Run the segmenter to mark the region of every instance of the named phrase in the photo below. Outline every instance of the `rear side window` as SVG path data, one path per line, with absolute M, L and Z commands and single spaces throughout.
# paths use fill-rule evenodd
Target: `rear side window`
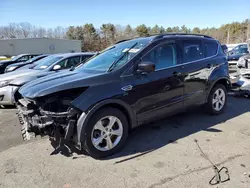
M 183 43 L 183 50 L 184 56 L 183 54 L 184 62 L 184 63 L 198 60 L 204 58 L 204 53 L 203 53 L 201 41 L 197 40 L 184 40 Z
M 218 44 L 214 42 L 206 42 L 208 41 L 204 42 L 205 50 L 205 55 L 206 57 L 210 57 L 216 55 L 217 53 L 218 48 Z

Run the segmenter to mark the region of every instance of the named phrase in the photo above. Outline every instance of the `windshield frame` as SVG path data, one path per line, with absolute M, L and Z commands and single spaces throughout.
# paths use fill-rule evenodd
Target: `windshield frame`
M 122 63 L 110 72 L 112 72 L 118 70 L 127 65 L 132 60 L 143 50 L 151 43 L 152 39 L 151 37 L 147 37 L 145 38 L 140 38 L 129 40 L 112 45 L 108 47 L 104 50 L 98 55 L 94 57 L 95 58 L 89 60 L 84 64 L 76 68 L 76 69 L 80 71 L 95 72 L 100 72 L 105 73 L 109 72 L 110 67 L 114 62 L 118 60 L 119 61 L 115 63 L 119 63 L 123 58 L 120 57 L 127 53 L 130 54 L 134 54 L 134 55 L 123 63 Z M 109 60 L 112 62 L 108 62 L 106 68 L 104 65 L 104 68 L 93 68 L 95 67 L 88 68 L 84 67 L 89 64 L 87 63 L 92 63 L 91 60 L 99 62 L 97 58 L 104 58 L 99 60 Z M 113 58 L 113 60 L 107 59 L 109 57 L 105 57 L 104 55 L 110 55 L 107 53 L 117 53 L 117 52 L 121 54 Z M 128 51 L 134 51 L 137 49 L 139 50 L 135 52 L 126 52 L 127 49 L 132 48 L 130 47 L 134 47 Z M 116 47 L 118 50 L 119 51 L 115 51 Z M 115 50 L 114 51 L 110 51 L 113 50 Z M 99 57 L 102 56 L 103 55 L 103 57 Z M 92 62 L 95 63 L 97 62 Z

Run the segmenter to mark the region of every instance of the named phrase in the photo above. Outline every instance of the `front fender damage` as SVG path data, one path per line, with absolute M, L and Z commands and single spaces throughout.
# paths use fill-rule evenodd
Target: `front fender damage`
M 69 103 L 73 100 L 66 97 L 58 98 L 60 97 L 49 96 L 41 99 L 37 99 L 31 100 L 26 98 L 22 98 L 17 101 L 16 105 L 18 109 L 18 118 L 21 125 L 21 128 L 23 140 L 30 140 L 32 137 L 37 136 L 45 137 L 43 136 L 49 136 L 51 143 L 55 150 L 52 154 L 60 152 L 62 153 L 66 148 L 72 153 L 73 147 L 78 148 L 78 150 L 81 150 L 81 145 L 79 131 L 81 131 L 81 125 L 83 124 L 84 118 L 86 114 L 78 109 L 75 108 Z

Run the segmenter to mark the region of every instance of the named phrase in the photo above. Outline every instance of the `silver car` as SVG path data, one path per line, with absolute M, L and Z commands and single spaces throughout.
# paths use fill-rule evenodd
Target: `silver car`
M 18 70 L 13 72 L 7 73 L 0 75 L 0 105 L 13 105 L 14 103 L 14 95 L 19 88 L 23 85 L 30 81 L 32 81 L 38 78 L 63 71 L 69 71 L 64 69 L 69 69 L 76 66 L 77 65 L 83 63 L 88 59 L 94 55 L 96 54 L 91 52 L 90 52 L 88 53 L 73 53 L 59 54 L 51 55 L 45 58 L 40 60 L 36 63 L 37 65 L 31 69 L 26 69 Z

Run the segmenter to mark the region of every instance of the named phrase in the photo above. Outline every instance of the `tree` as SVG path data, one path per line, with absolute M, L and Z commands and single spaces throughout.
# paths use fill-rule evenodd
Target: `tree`
M 170 27 L 169 26 L 166 30 L 166 32 L 170 33 L 173 32 L 172 28 Z
M 145 24 L 143 24 L 138 26 L 137 25 L 136 30 L 137 34 L 141 37 L 144 36 L 148 36 L 149 34 L 148 28 L 147 28 Z
M 84 34 L 83 43 L 83 47 L 84 51 L 95 51 L 96 49 L 96 44 L 95 46 L 96 40 L 97 35 L 96 30 L 93 25 L 94 24 L 88 24 L 88 23 L 83 26 L 83 36 Z
M 176 26 L 172 28 L 172 32 L 173 32 L 177 33 L 181 31 L 180 30 L 179 26 Z
M 200 34 L 201 32 L 199 28 L 198 27 L 194 27 L 192 31 L 192 33 Z
M 151 34 L 159 34 L 160 32 L 160 27 L 157 25 L 155 25 L 151 30 Z
M 181 27 L 181 32 L 186 33 L 190 32 L 189 31 L 189 29 L 184 25 L 182 26 Z
M 114 25 L 110 23 L 106 24 L 102 24 L 101 29 L 101 30 L 104 35 L 106 45 L 108 45 L 115 42 L 115 34 L 116 30 Z
M 160 34 L 165 33 L 165 31 L 164 27 L 161 26 L 159 30 L 159 32 L 162 33 Z
M 67 31 L 66 34 L 67 37 L 72 40 L 76 39 L 75 27 L 74 26 L 70 26 Z M 49 29 L 47 32 L 49 34 L 50 32 L 51 36 L 52 36 L 52 30 L 51 28 L 49 33 Z
M 125 37 L 129 39 L 133 37 L 134 33 L 133 35 L 133 30 L 131 26 L 129 25 L 128 24 L 125 28 L 124 32 L 125 36 Z

